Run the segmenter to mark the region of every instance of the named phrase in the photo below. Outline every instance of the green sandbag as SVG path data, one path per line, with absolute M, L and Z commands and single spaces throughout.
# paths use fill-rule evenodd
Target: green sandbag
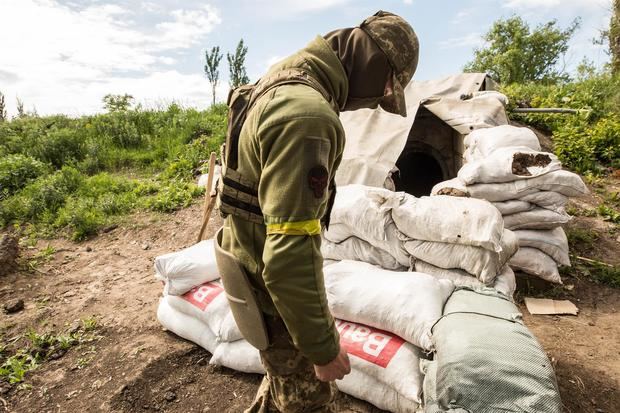
M 523 325 L 521 313 L 514 304 L 493 290 L 486 288 L 479 289 L 461 288 L 455 291 L 446 303 L 443 317 L 433 326 L 433 343 L 437 351 L 433 362 L 424 362 L 421 367 L 426 374 L 424 385 L 425 413 L 496 413 L 500 412 L 531 413 L 561 413 L 561 403 L 554 372 L 549 359 L 532 333 Z

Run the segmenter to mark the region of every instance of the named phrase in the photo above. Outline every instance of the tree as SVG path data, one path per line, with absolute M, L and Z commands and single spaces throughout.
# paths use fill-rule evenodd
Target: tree
M 5 96 L 0 91 L 0 122 L 3 122 L 7 120 L 7 114 L 5 100 Z
M 27 115 L 24 108 L 24 104 L 22 100 L 18 97 L 16 99 L 17 102 L 16 103 L 17 114 L 18 118 L 23 118 L 27 116 Z
M 205 51 L 206 64 L 204 68 L 206 75 L 212 87 L 213 105 L 215 105 L 216 97 L 216 90 L 219 79 L 219 65 L 221 60 L 223 56 L 220 52 L 219 46 L 216 46 L 211 49 L 211 52 Z
M 242 85 L 249 83 L 249 78 L 247 75 L 245 65 L 245 57 L 247 53 L 248 48 L 244 46 L 244 42 L 242 38 L 238 43 L 234 56 L 227 52 L 227 61 L 228 59 L 230 78 L 229 83 L 231 88 L 235 88 Z
M 565 54 L 568 49 L 568 43 L 574 33 L 580 25 L 580 20 L 576 19 L 564 30 L 560 29 L 555 20 L 542 24 L 531 30 L 528 24 L 521 18 L 516 15 L 507 19 L 501 19 L 494 22 L 491 28 L 483 37 L 486 45 L 475 50 L 474 60 L 470 62 L 463 69 L 468 72 L 487 72 L 496 80 L 506 84 L 532 81 L 547 82 L 554 82 L 568 78 L 563 69 L 558 69 L 558 62 Z
M 613 11 L 610 23 L 609 34 L 609 45 L 611 56 L 611 66 L 613 74 L 620 74 L 620 0 L 613 0 Z
M 108 94 L 103 97 L 104 109 L 108 110 L 108 112 L 124 112 L 128 110 L 131 106 L 134 100 L 134 96 L 127 94 L 122 95 L 114 94 Z

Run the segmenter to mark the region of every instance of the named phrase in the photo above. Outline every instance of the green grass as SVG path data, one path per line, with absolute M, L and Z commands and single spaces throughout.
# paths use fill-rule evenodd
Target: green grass
M 206 111 L 182 108 L 173 103 L 165 111 L 130 110 L 73 119 L 62 116 L 30 117 L 0 123 L 0 152 L 3 156 L 0 162 L 0 227 L 13 227 L 32 238 L 65 235 L 77 242 L 95 234 L 103 227 L 119 221 L 120 217 L 137 210 L 169 212 L 188 206 L 203 191 L 194 185 L 196 176 L 206 171 L 206 161 L 212 151 L 218 152 L 226 132 L 226 106 L 217 105 Z
M 7 342 L 3 338 L 0 347 L 0 379 L 12 384 L 22 383 L 28 372 L 37 368 L 48 360 L 60 357 L 71 348 L 85 344 L 94 342 L 101 337 L 94 333 L 98 325 L 95 317 L 90 317 L 81 320 L 80 327 L 57 334 L 53 332 L 39 333 L 35 330 L 31 330 L 22 335 Z

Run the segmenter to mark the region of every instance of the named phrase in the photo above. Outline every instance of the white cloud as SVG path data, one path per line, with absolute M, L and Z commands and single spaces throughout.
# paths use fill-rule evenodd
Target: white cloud
M 281 19 L 282 18 L 290 19 L 294 17 L 302 16 L 307 13 L 314 13 L 332 9 L 339 6 L 343 6 L 353 2 L 350 0 L 315 0 L 311 1 L 307 0 L 254 0 L 250 1 L 246 1 L 247 7 L 252 8 L 252 12 L 259 14 L 261 17 Z
M 467 21 L 467 20 L 471 19 L 472 15 L 473 15 L 474 11 L 473 9 L 464 9 L 457 12 L 457 13 L 451 21 L 452 24 L 460 24 Z
M 439 45 L 442 49 L 446 49 L 464 47 L 474 47 L 481 46 L 483 43 L 482 34 L 479 32 L 473 32 L 466 35 L 452 38 L 440 41 Z
M 411 5 L 413 2 L 413 0 L 403 0 L 404 4 Z
M 507 8 L 522 9 L 548 9 L 560 7 L 563 9 L 571 8 L 580 9 L 594 9 L 602 7 L 607 7 L 608 9 L 611 3 L 607 0 L 508 0 L 503 6 Z
M 210 6 L 189 10 L 174 10 L 157 25 L 141 26 L 132 19 L 136 17 L 131 10 L 112 4 L 99 4 L 79 9 L 64 5 L 55 0 L 5 0 L 0 3 L 0 38 L 13 40 L 3 43 L 0 59 L 0 87 L 8 98 L 9 110 L 14 109 L 14 96 L 20 96 L 27 106 L 36 105 L 38 113 L 69 112 L 90 112 L 99 108 L 102 96 L 115 90 L 121 93 L 133 93 L 137 99 L 151 96 L 154 90 L 165 95 L 183 93 L 176 85 L 186 86 L 189 93 L 197 84 L 196 76 L 185 75 L 163 68 L 176 64 L 174 53 L 198 45 L 204 38 L 221 21 L 216 10 Z M 149 86 L 141 89 L 141 83 Z

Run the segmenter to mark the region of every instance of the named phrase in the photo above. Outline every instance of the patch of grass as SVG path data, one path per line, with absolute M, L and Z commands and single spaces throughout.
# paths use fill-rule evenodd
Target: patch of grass
M 50 261 L 54 257 L 52 256 L 56 253 L 56 249 L 52 246 L 48 244 L 48 245 L 32 257 L 28 259 L 26 265 L 28 270 L 32 270 L 36 269 L 40 265 Z
M 73 347 L 98 340 L 101 337 L 96 335 L 97 321 L 95 317 L 90 317 L 81 320 L 81 326 L 58 334 L 51 332 L 39 333 L 32 329 L 22 336 L 12 340 L 8 344 L 3 341 L 0 347 L 0 379 L 4 380 L 11 384 L 22 383 L 28 371 L 34 370 L 40 365 L 51 359 L 61 358 L 67 351 Z
M 580 261 L 579 259 L 573 258 L 573 265 L 570 267 L 560 267 L 560 271 L 562 275 L 566 275 L 578 278 L 586 278 L 598 283 L 607 285 L 611 287 L 620 288 L 620 266 L 609 266 L 602 263 Z
M 590 251 L 594 247 L 595 243 L 599 238 L 599 234 L 595 231 L 591 229 L 586 229 L 573 227 L 569 227 L 565 229 L 570 249 L 576 251 L 580 253 L 583 251 Z

